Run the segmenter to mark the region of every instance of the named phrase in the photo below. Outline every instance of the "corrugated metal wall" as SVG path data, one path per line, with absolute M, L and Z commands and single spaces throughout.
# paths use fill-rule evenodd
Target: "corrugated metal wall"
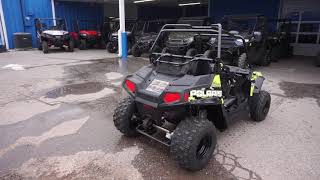
M 210 5 L 209 10 L 210 16 L 218 22 L 219 22 L 224 15 L 239 14 L 255 14 L 253 13 L 263 14 L 268 17 L 271 18 L 276 18 L 278 17 L 280 0 L 210 0 L 209 7 Z
M 8 38 L 9 44 L 9 48 L 14 48 L 13 41 L 13 33 L 18 32 L 28 32 L 32 34 L 33 40 L 33 46 L 36 47 L 36 36 L 34 24 L 34 18 L 38 17 L 45 18 L 52 17 L 51 4 L 51 0 L 2 0 L 3 9 L 7 28 Z
M 86 20 L 94 20 L 98 23 L 101 24 L 103 23 L 104 15 L 104 4 L 98 3 L 90 3 L 72 2 L 68 2 L 58 1 L 55 3 L 56 17 L 59 18 L 65 18 L 67 22 L 68 28 L 69 31 L 73 31 L 73 22 L 75 19 Z

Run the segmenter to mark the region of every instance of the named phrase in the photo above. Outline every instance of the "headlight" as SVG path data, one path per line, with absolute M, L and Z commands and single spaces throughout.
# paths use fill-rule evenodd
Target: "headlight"
M 213 45 L 216 41 L 216 38 L 210 38 L 209 43 Z
M 241 46 L 243 45 L 243 40 L 242 39 L 238 39 L 235 41 L 236 45 Z

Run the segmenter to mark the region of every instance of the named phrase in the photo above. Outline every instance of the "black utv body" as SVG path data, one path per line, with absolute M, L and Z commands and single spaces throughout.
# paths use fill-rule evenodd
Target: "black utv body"
M 66 46 L 67 47 L 67 51 L 72 52 L 74 51 L 74 42 L 72 38 L 66 28 L 66 20 L 57 18 L 56 19 L 50 18 L 36 18 L 35 21 L 35 26 L 37 37 L 37 39 L 38 49 L 44 51 L 42 52 L 46 54 L 49 53 L 49 48 L 53 46 L 54 47 L 58 47 L 62 49 Z
M 270 40 L 268 32 L 266 27 L 267 23 L 267 19 L 265 16 L 257 14 L 250 14 L 248 15 L 232 15 L 224 16 L 222 22 L 224 28 L 228 31 L 234 34 L 238 34 L 238 35 L 242 36 L 246 43 L 248 60 L 250 64 L 255 64 L 264 66 L 268 66 L 271 62 L 272 40 Z
M 128 46 L 128 52 L 131 52 L 131 49 L 133 45 L 136 41 L 136 35 L 140 32 L 143 27 L 144 26 L 135 19 L 126 19 L 126 26 Z M 118 17 L 117 19 L 112 20 L 115 21 L 113 28 L 113 33 L 111 33 L 109 41 L 107 44 L 107 48 L 108 52 L 112 53 L 116 53 L 118 50 L 118 31 L 120 27 L 119 21 Z
M 167 19 L 163 19 L 161 20 L 149 20 L 145 21 L 142 32 L 136 37 L 136 41 L 132 48 L 132 55 L 136 57 L 139 57 L 144 53 L 150 52 L 149 51 L 157 37 L 158 34 L 161 28 L 164 24 L 172 23 L 176 20 Z
M 165 43 L 165 49 L 164 47 L 162 53 L 170 53 L 174 54 L 181 55 L 193 56 L 201 52 L 201 44 L 198 44 L 194 38 L 193 33 L 172 33 L 170 37 L 164 42 L 162 43 Z M 185 25 L 200 26 L 206 26 L 211 24 L 211 18 L 209 17 L 183 17 L 178 20 L 177 24 L 181 24 L 181 26 Z
M 223 60 L 224 64 L 237 66 L 243 68 L 248 68 L 249 66 L 247 58 L 247 49 L 245 40 L 242 36 L 235 34 L 230 33 L 224 30 L 222 32 L 221 40 L 217 39 L 216 35 L 208 33 L 213 29 L 218 30 L 218 27 L 212 26 L 194 26 L 186 24 L 173 24 L 169 25 L 165 25 L 161 30 L 161 32 L 157 38 L 150 52 L 172 53 L 171 54 L 183 55 L 184 51 L 187 51 L 186 56 L 195 56 L 199 54 L 203 54 L 203 56 L 208 58 L 215 59 L 218 51 L 219 44 L 221 48 L 221 59 Z M 173 41 L 177 41 L 177 43 L 180 48 L 180 53 L 178 47 L 178 51 L 173 51 L 172 44 L 173 46 Z M 189 42 L 185 42 L 185 44 L 189 43 L 193 46 L 188 46 L 182 47 L 183 42 L 185 37 L 189 37 Z M 196 32 L 193 28 L 195 27 L 196 29 L 200 29 L 203 31 Z M 173 31 L 178 28 L 185 31 Z M 163 42 L 170 42 L 169 44 Z M 191 49 L 186 49 L 185 47 L 190 48 Z M 163 51 L 159 51 L 160 48 Z
M 248 112 L 254 121 L 261 121 L 265 119 L 269 110 L 271 99 L 269 93 L 261 90 L 264 78 L 260 72 L 255 72 L 248 69 L 242 69 L 238 67 L 224 65 L 220 55 L 221 53 L 219 44 L 217 52 L 216 59 L 212 59 L 201 56 L 194 57 L 179 55 L 156 53 L 153 54 L 158 57 L 155 62 L 142 68 L 133 74 L 126 77 L 123 83 L 123 88 L 128 92 L 129 96 L 121 101 L 114 112 L 113 118 L 116 128 L 126 136 L 135 136 L 142 134 L 170 147 L 171 153 L 180 166 L 189 170 L 199 170 L 205 167 L 211 158 L 217 142 L 216 133 L 216 129 L 223 130 L 227 128 L 232 119 L 239 119 L 239 112 Z M 210 36 L 216 36 L 220 42 L 221 36 L 221 24 L 211 26 L 213 27 L 210 31 L 193 27 L 190 31 L 210 33 Z M 170 32 L 183 32 L 186 30 L 177 28 Z M 161 34 L 169 30 L 164 30 L 159 33 Z M 217 25 L 219 30 L 215 30 Z

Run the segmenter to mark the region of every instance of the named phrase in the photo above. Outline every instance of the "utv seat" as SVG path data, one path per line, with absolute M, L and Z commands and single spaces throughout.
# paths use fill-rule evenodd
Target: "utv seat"
M 190 74 L 196 76 L 211 74 L 212 73 L 212 69 L 210 64 L 211 63 L 205 60 L 199 60 L 194 62 L 191 65 L 190 70 Z

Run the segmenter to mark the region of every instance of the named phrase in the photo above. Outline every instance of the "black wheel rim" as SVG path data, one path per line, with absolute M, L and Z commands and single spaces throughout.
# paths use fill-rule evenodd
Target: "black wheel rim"
M 212 145 L 212 141 L 210 135 L 205 135 L 201 140 L 198 146 L 197 145 L 197 150 L 196 154 L 197 158 L 201 160 L 202 159 L 203 159 Z

